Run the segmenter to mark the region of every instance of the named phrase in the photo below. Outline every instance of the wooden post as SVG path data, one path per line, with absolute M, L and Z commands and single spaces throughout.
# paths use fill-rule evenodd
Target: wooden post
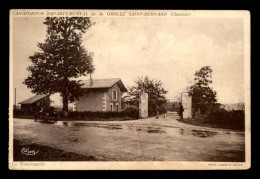
M 16 87 L 15 89 L 15 111 L 16 109 Z

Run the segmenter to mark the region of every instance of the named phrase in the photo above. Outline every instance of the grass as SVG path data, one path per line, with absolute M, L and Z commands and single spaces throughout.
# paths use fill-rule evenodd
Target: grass
M 14 161 L 97 161 L 97 159 L 93 156 L 87 156 L 71 152 L 67 152 L 63 150 L 47 146 L 29 142 L 24 140 L 23 141 L 15 139 L 14 140 L 14 146 L 13 144 L 14 154 L 13 152 Z M 33 155 L 26 155 L 21 152 L 23 148 L 31 150 L 39 151 L 37 154 Z

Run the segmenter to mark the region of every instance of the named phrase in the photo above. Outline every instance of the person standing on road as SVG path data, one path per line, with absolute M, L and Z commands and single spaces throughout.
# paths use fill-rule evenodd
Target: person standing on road
M 179 114 L 180 117 L 182 121 L 183 119 L 183 113 L 184 109 L 180 101 Z
M 40 108 L 38 107 L 36 107 L 33 112 L 35 121 L 37 121 L 40 110 Z
M 33 113 L 34 113 L 34 120 L 37 121 L 38 117 L 38 111 L 35 110 Z

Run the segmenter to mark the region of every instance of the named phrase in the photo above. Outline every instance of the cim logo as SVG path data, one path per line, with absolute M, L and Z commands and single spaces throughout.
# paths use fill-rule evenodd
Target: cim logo
M 35 155 L 40 151 L 38 150 L 39 151 L 34 150 L 30 150 L 29 148 L 23 148 L 21 151 L 22 154 L 27 155 Z

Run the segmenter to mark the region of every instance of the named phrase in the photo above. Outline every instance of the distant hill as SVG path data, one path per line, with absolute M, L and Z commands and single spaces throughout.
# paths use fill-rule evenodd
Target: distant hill
M 236 103 L 232 104 L 223 104 L 220 106 L 227 110 L 240 110 L 244 109 L 244 103 Z

